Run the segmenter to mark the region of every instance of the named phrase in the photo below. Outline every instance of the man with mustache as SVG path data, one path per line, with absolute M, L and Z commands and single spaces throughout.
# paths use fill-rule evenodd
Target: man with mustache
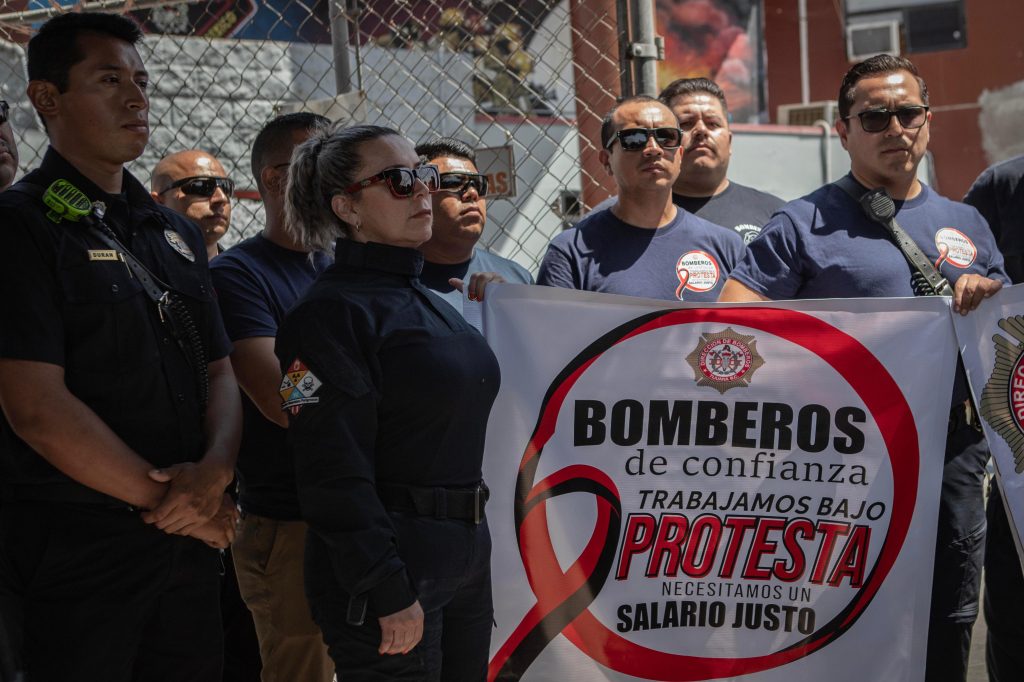
M 232 542 L 237 514 L 225 491 L 232 478 L 240 428 L 240 400 L 228 357 L 229 345 L 210 284 L 203 239 L 194 223 L 159 205 L 124 165 L 140 157 L 149 139 L 149 77 L 136 47 L 143 35 L 130 18 L 96 13 L 65 13 L 46 22 L 27 44 L 28 97 L 45 125 L 50 145 L 39 167 L 0 196 L 0 247 L 8 259 L 0 274 L 0 407 L 0 616 L 29 679 L 66 680 L 220 682 L 223 655 L 218 604 L 220 549 Z
M 441 138 L 418 145 L 415 149 L 425 163 L 437 165 L 440 175 L 440 190 L 432 195 L 433 220 L 431 238 L 419 247 L 424 256 L 424 263 L 420 278 L 421 282 L 462 312 L 463 308 L 463 296 L 449 280 L 455 279 L 466 281 L 475 272 L 495 272 L 507 282 L 533 284 L 533 278 L 527 270 L 513 261 L 475 247 L 483 234 L 486 222 L 487 177 L 478 172 L 475 153 L 465 142 L 452 138 Z
M 618 187 L 617 201 L 608 208 L 590 213 L 573 228 L 556 236 L 549 246 L 538 275 L 538 284 L 667 300 L 715 301 L 731 269 L 742 259 L 744 245 L 739 235 L 678 208 L 672 201 L 672 189 L 681 169 L 683 135 L 672 112 L 665 104 L 649 96 L 635 96 L 615 105 L 603 121 L 600 159 Z
M 729 128 L 728 111 L 724 92 L 716 83 L 706 78 L 689 78 L 673 81 L 658 96 L 674 113 L 684 134 L 684 149 L 681 172 L 673 188 L 673 201 L 678 206 L 713 223 L 733 229 L 748 243 L 756 237 L 762 227 L 785 202 L 775 196 L 729 180 L 727 176 L 731 154 L 732 133 Z
M 983 217 L 973 208 L 940 196 L 917 179 L 917 168 L 927 149 L 931 116 L 927 87 L 913 63 L 903 58 L 880 54 L 850 68 L 841 84 L 838 98 L 840 117 L 835 127 L 851 160 L 851 176 L 859 195 L 876 188 L 884 188 L 896 202 L 896 220 L 953 288 L 953 311 L 965 315 L 1008 282 L 1001 256 Z M 751 244 L 742 263 L 731 274 L 720 301 L 749 301 L 857 297 L 905 297 L 918 293 L 911 266 L 884 226 L 867 217 L 856 199 L 834 183 L 783 206 Z M 964 682 L 966 675 L 972 627 L 976 616 L 985 530 L 982 483 L 989 452 L 972 405 L 962 365 L 957 365 L 944 462 L 927 647 L 926 682 Z
M 0 191 L 7 189 L 13 182 L 18 170 L 18 152 L 10 122 L 10 107 L 6 101 L 0 100 Z
M 223 166 L 212 154 L 199 150 L 187 150 L 171 154 L 158 161 L 152 175 L 151 188 L 153 199 L 192 220 L 202 229 L 208 260 L 212 261 L 222 249 L 217 244 L 229 229 L 231 212 L 231 201 L 235 183 L 228 178 Z

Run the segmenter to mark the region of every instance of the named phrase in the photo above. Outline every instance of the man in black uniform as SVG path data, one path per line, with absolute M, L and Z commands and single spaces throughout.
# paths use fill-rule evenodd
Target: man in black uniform
M 990 682 L 1005 682 L 1024 679 L 1024 651 L 1020 648 L 1024 637 L 1024 577 L 999 487 L 992 484 L 987 504 L 987 532 L 984 565 L 985 569 L 983 607 L 987 627 L 986 662 Z M 991 166 L 980 175 L 964 198 L 964 202 L 976 207 L 989 224 L 1005 261 L 1006 271 L 1015 285 L 1024 282 L 1024 154 Z
M 148 140 L 148 77 L 134 45 L 142 36 L 132 21 L 112 15 L 66 14 L 46 23 L 28 45 L 28 96 L 45 124 L 51 144 L 39 169 L 0 196 L 0 249 L 8 256 L 0 280 L 0 404 L 0 612 L 32 680 L 219 680 L 222 657 L 218 608 L 219 553 L 207 545 L 226 546 L 231 540 L 235 512 L 223 494 L 232 477 L 240 424 L 239 398 L 227 356 L 228 345 L 212 294 L 201 235 L 196 225 L 155 204 L 144 187 L 122 167 L 140 155 Z

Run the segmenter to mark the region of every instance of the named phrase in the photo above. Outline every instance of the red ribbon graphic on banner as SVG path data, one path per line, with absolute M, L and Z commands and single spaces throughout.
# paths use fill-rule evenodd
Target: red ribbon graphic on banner
M 857 340 L 811 315 L 791 310 L 746 307 L 657 311 L 631 321 L 604 335 L 579 354 L 552 382 L 541 406 L 538 421 L 523 456 L 516 482 L 515 521 L 519 549 L 528 581 L 537 601 L 491 659 L 487 680 L 519 680 L 545 647 L 560 633 L 592 659 L 613 670 L 649 680 L 691 682 L 759 672 L 799 659 L 830 643 L 848 629 L 866 609 L 898 557 L 915 508 L 919 461 L 918 436 L 913 416 L 903 394 L 883 365 Z M 621 525 L 621 505 L 614 481 L 602 470 L 583 465 L 568 466 L 535 483 L 536 474 L 543 448 L 552 437 L 561 407 L 574 384 L 606 350 L 644 333 L 677 325 L 711 323 L 738 325 L 767 332 L 813 352 L 838 372 L 863 401 L 883 437 L 892 473 L 894 490 L 889 527 L 876 561 L 859 592 L 835 617 L 799 642 L 765 655 L 740 658 L 717 658 L 671 653 L 644 647 L 613 632 L 589 612 L 588 607 L 596 599 L 611 570 Z M 586 547 L 566 572 L 561 569 L 547 525 L 546 501 L 570 492 L 592 494 L 598 507 L 595 525 Z

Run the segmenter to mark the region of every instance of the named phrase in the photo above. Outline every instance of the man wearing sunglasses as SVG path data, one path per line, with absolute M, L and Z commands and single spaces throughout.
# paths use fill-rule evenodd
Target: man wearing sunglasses
M 672 202 L 672 188 L 680 172 L 683 138 L 674 114 L 664 103 L 647 96 L 636 96 L 617 104 L 603 120 L 601 161 L 618 186 L 618 198 L 609 208 L 590 213 L 573 228 L 554 237 L 542 262 L 538 277 L 538 284 L 667 300 L 715 301 L 730 271 L 742 257 L 744 246 L 740 235 L 681 210 Z
M 747 244 L 755 238 L 763 226 L 784 202 L 777 197 L 728 179 L 728 171 L 732 153 L 732 133 L 729 126 L 728 110 L 724 92 L 715 82 L 705 78 L 684 78 L 671 82 L 657 97 L 672 110 L 683 133 L 683 155 L 680 174 L 673 187 L 673 202 L 682 209 L 715 224 L 735 230 Z M 595 206 L 595 211 L 611 206 L 616 199 L 612 197 Z
M 13 183 L 18 171 L 18 152 L 10 122 L 10 107 L 6 101 L 0 100 L 0 191 L 6 189 Z
M 926 85 L 909 59 L 880 54 L 852 67 L 842 81 L 838 98 L 840 117 L 835 126 L 851 161 L 851 176 L 862 192 L 884 187 L 896 202 L 896 220 L 953 288 L 953 311 L 965 315 L 1008 282 L 1001 255 L 983 218 L 976 209 L 940 196 L 917 179 L 917 168 L 927 149 L 931 116 Z M 745 259 L 731 275 L 720 300 L 729 301 L 858 297 L 907 297 L 915 294 L 911 266 L 884 226 L 869 218 L 855 199 L 833 183 L 782 207 L 748 248 Z M 962 366 L 957 366 L 943 470 L 927 649 L 926 682 L 961 682 L 965 681 L 972 627 L 976 617 L 985 529 L 982 482 L 989 451 L 974 415 Z
M 451 283 L 452 278 L 467 281 L 472 274 L 478 272 L 493 272 L 502 276 L 506 282 L 532 284 L 534 280 L 527 270 L 515 262 L 476 247 L 486 226 L 486 196 L 488 189 L 488 178 L 478 172 L 475 153 L 468 145 L 454 138 L 440 138 L 417 146 L 416 151 L 424 162 L 436 166 L 439 172 L 439 190 L 432 194 L 433 221 L 431 238 L 419 247 L 424 256 L 424 263 L 420 278 L 421 282 L 462 312 L 463 308 L 463 296 Z
M 188 150 L 170 154 L 157 163 L 152 175 L 152 195 L 156 201 L 189 218 L 199 225 L 203 233 L 208 258 L 211 262 L 222 250 L 218 243 L 229 230 L 234 182 L 228 177 L 221 163 L 212 155 L 200 150 Z

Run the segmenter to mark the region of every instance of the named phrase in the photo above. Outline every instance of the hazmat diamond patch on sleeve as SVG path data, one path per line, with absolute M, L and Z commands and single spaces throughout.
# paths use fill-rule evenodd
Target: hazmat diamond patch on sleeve
M 298 414 L 303 405 L 319 403 L 319 398 L 314 395 L 322 384 L 318 377 L 297 357 L 289 366 L 287 371 L 283 376 L 279 391 L 282 398 L 282 410 L 289 410 L 294 414 Z

